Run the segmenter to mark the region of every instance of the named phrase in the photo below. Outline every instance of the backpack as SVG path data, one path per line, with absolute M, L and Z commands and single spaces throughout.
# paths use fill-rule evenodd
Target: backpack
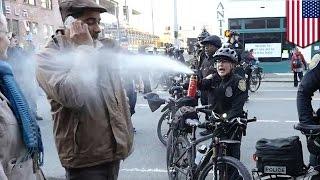
M 292 62 L 293 68 L 301 68 L 302 67 L 302 63 L 301 59 L 297 56 L 295 56 L 297 55 L 293 56 L 293 61 Z
M 258 171 L 264 173 L 262 174 L 283 175 L 298 176 L 304 173 L 306 169 L 304 164 L 303 157 L 302 146 L 298 136 L 294 136 L 286 138 L 268 139 L 263 138 L 256 142 L 256 160 Z

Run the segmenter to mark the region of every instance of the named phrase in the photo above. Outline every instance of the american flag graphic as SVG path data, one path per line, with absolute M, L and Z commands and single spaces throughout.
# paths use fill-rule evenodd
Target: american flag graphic
M 287 32 L 287 41 L 291 42 L 298 46 L 302 47 L 306 47 L 318 41 L 320 37 L 320 0 L 286 0 L 286 4 Z

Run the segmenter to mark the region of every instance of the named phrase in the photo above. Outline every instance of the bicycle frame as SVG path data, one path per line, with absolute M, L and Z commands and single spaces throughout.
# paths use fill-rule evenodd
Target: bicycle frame
M 200 172 L 207 163 L 211 160 L 214 162 L 215 167 L 216 167 L 218 158 L 226 155 L 226 149 L 227 145 L 223 142 L 220 142 L 219 138 L 213 138 L 217 135 L 211 134 L 198 139 L 196 139 L 196 127 L 192 127 L 192 136 L 190 139 L 190 143 L 182 153 L 173 163 L 173 164 L 177 164 L 187 153 L 189 167 L 188 167 L 186 172 L 185 172 L 179 168 L 175 167 L 176 169 L 191 179 L 196 179 Z M 210 145 L 210 150 L 205 154 L 204 158 L 199 164 L 199 165 L 195 164 L 196 154 L 196 146 L 202 142 L 203 142 L 209 139 L 213 139 Z M 217 171 L 215 168 L 215 173 L 217 173 Z M 172 147 L 174 144 L 176 143 L 172 143 Z M 173 146 L 172 149 L 174 149 Z

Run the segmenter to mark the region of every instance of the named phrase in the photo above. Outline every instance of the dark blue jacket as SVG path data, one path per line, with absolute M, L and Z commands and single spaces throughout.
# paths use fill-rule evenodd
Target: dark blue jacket
M 312 97 L 316 91 L 320 89 L 320 63 L 318 63 L 316 67 L 307 72 L 301 82 L 297 93 L 297 107 L 299 118 L 300 123 L 303 123 L 313 125 L 319 124 L 319 122 L 314 121 L 313 114 L 313 110 L 311 102 L 312 101 Z

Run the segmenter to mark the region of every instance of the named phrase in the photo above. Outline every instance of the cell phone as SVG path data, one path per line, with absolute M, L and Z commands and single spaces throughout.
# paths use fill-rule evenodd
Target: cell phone
M 70 16 L 68 16 L 65 21 L 64 24 L 65 27 L 69 29 L 70 29 L 71 26 L 74 21 L 75 23 L 76 19 L 74 17 Z

